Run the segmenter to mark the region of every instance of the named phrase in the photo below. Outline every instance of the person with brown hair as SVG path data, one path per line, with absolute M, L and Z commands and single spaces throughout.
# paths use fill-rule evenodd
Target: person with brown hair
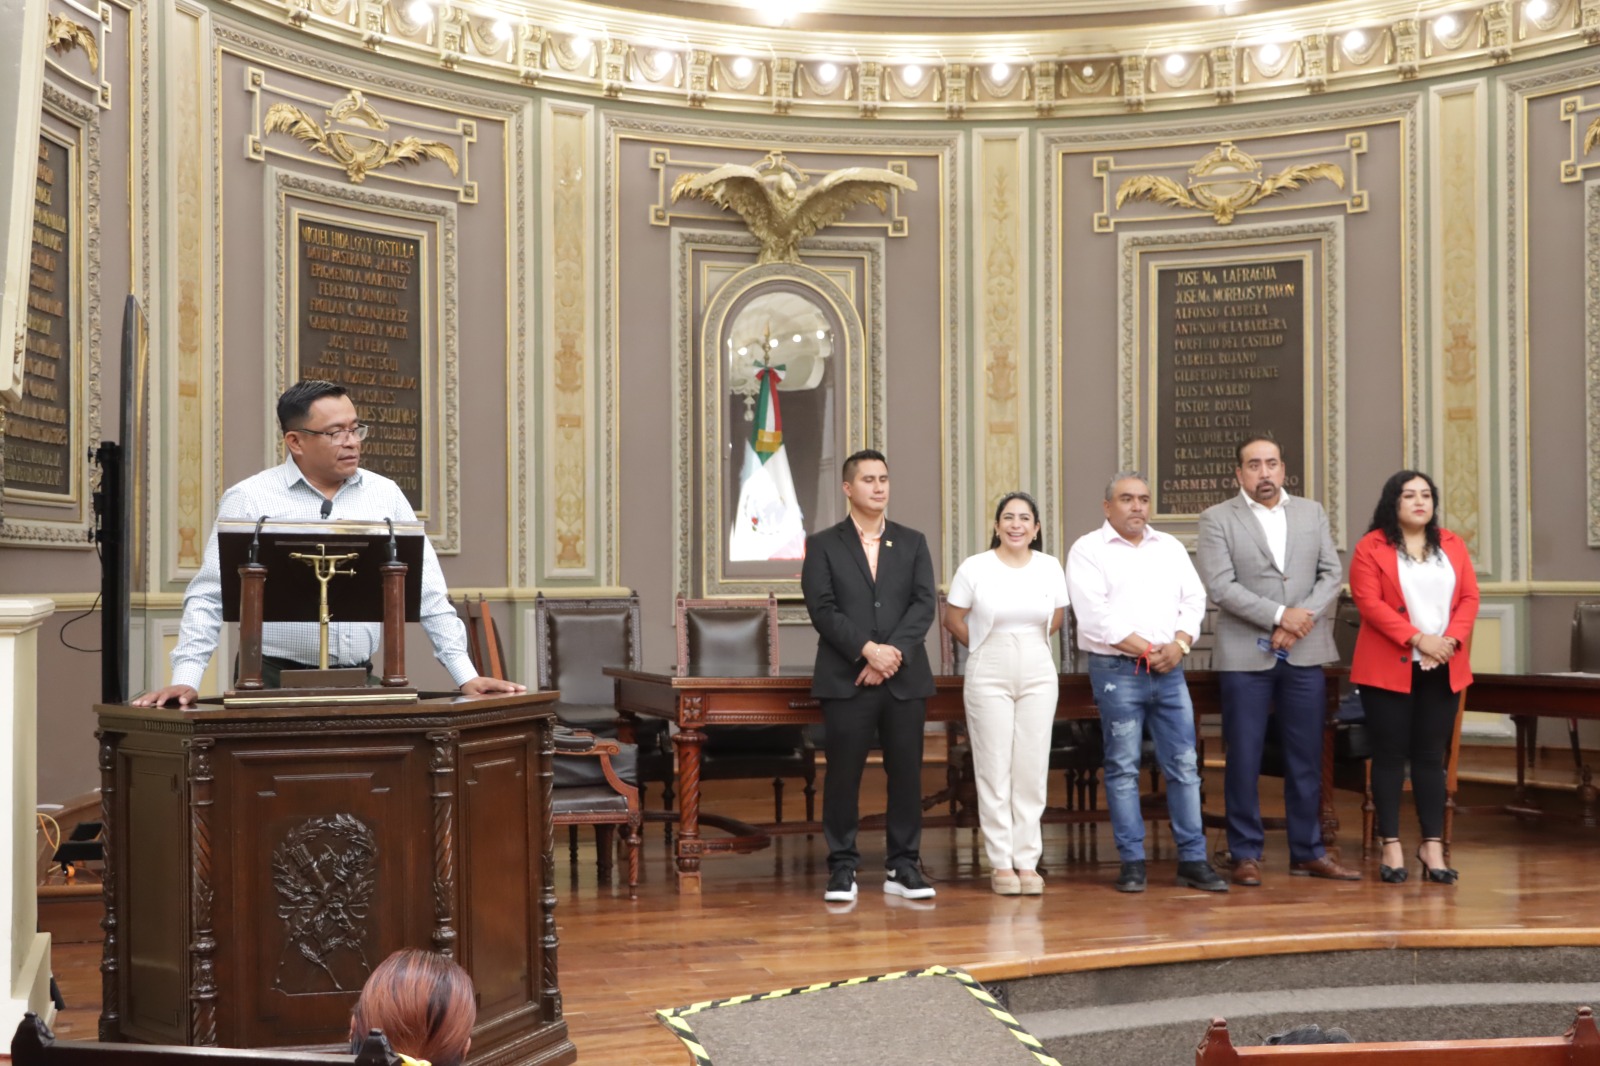
M 476 1017 L 475 994 L 471 978 L 462 967 L 444 955 L 420 949 L 403 949 L 392 954 L 374 969 L 364 984 L 351 1018 L 351 1049 L 353 1054 L 372 1029 L 382 1030 L 396 1054 L 435 1066 L 460 1066 L 469 1050 Z

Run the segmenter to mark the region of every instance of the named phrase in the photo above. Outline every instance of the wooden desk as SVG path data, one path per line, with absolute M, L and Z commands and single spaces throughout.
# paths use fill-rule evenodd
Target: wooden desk
M 1501 713 L 1511 716 L 1516 730 L 1517 782 L 1513 800 L 1504 808 L 1509 813 L 1522 816 L 1538 816 L 1544 813 L 1529 793 L 1526 782 L 1527 767 L 1532 757 L 1532 721 L 1539 716 L 1600 720 L 1600 674 L 1554 673 L 1550 674 L 1475 674 L 1466 698 L 1468 710 Z M 1582 803 L 1582 820 L 1585 827 L 1594 828 L 1600 823 L 1596 810 L 1597 793 L 1589 766 L 1584 765 L 1578 794 Z
M 569 1063 L 577 1055 L 566 1033 L 557 978 L 550 806 L 553 691 L 520 695 L 434 698 L 410 705 L 239 709 L 209 703 L 186 709 L 98 705 L 103 814 L 107 830 L 101 1040 L 201 1046 L 338 1049 L 348 1041 L 350 1011 L 368 972 L 397 948 L 428 947 L 453 954 L 473 977 L 480 1001 L 468 1066 Z
M 708 728 L 724 725 L 808 724 L 822 722 L 821 703 L 810 695 L 811 673 L 786 671 L 777 676 L 680 677 L 672 673 L 608 668 L 603 673 L 615 679 L 615 707 L 623 716 L 644 715 L 676 723 L 678 818 L 676 857 L 680 892 L 700 892 L 701 860 L 707 854 L 751 852 L 769 846 L 772 827 L 755 825 L 700 811 L 700 759 Z M 1322 774 L 1322 816 L 1324 845 L 1333 846 L 1340 826 L 1332 804 L 1333 758 L 1332 727 L 1338 700 L 1337 672 L 1330 672 Z M 1087 673 L 1060 674 L 1057 719 L 1096 719 L 1098 715 Z M 936 693 L 927 703 L 928 722 L 964 721 L 963 677 L 936 676 Z M 1220 685 L 1214 671 L 1189 671 L 1186 676 L 1196 715 L 1220 714 Z M 700 829 L 703 824 L 726 831 L 727 837 L 703 838 Z M 814 830 L 819 827 L 794 822 L 784 828 Z

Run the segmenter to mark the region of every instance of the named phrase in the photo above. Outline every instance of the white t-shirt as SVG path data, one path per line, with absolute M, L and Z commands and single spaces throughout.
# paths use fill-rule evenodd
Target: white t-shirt
M 1431 552 L 1426 560 L 1419 562 L 1413 559 L 1402 548 L 1397 548 L 1399 581 L 1410 621 L 1423 634 L 1442 636 L 1448 626 L 1451 601 L 1455 589 L 1456 577 L 1450 561 L 1440 552 Z M 1413 648 L 1413 661 L 1421 661 L 1421 652 Z
M 1055 611 L 1069 605 L 1069 597 L 1065 573 L 1059 561 L 1048 554 L 1033 550 L 1027 565 L 1020 567 L 1007 566 L 993 549 L 967 558 L 959 567 L 951 583 L 946 602 L 957 608 L 971 608 L 967 620 L 970 652 L 976 652 L 991 632 L 1012 632 L 1042 629 L 1045 634 Z

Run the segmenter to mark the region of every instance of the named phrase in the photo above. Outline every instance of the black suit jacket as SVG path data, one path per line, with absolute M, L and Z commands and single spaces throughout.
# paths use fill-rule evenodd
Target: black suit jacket
M 906 700 L 931 697 L 935 690 L 924 641 L 936 611 L 936 594 L 931 557 L 924 536 L 916 530 L 888 521 L 879 550 L 877 581 L 873 578 L 853 520 L 847 516 L 843 522 L 808 537 L 802 573 L 802 589 L 811 620 L 820 637 L 813 675 L 812 695 L 819 698 L 849 698 L 861 691 L 854 682 L 865 664 L 860 653 L 867 641 L 896 646 L 902 654 L 902 666 L 885 684 L 896 699 Z

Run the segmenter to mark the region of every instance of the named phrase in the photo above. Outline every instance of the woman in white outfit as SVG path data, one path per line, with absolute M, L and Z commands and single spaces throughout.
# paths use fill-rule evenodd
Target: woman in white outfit
M 943 624 L 969 651 L 965 672 L 964 701 L 978 795 L 980 823 L 992 872 L 992 891 L 1002 895 L 1041 895 L 1044 882 L 1036 870 L 1042 851 L 1040 823 L 1046 799 L 1050 736 L 1058 698 L 1058 673 L 1048 639 L 1061 625 L 1069 600 L 1064 570 L 1058 560 L 1044 553 L 1036 503 L 1027 493 L 1013 492 L 999 502 L 990 550 L 965 559 L 951 582 Z

